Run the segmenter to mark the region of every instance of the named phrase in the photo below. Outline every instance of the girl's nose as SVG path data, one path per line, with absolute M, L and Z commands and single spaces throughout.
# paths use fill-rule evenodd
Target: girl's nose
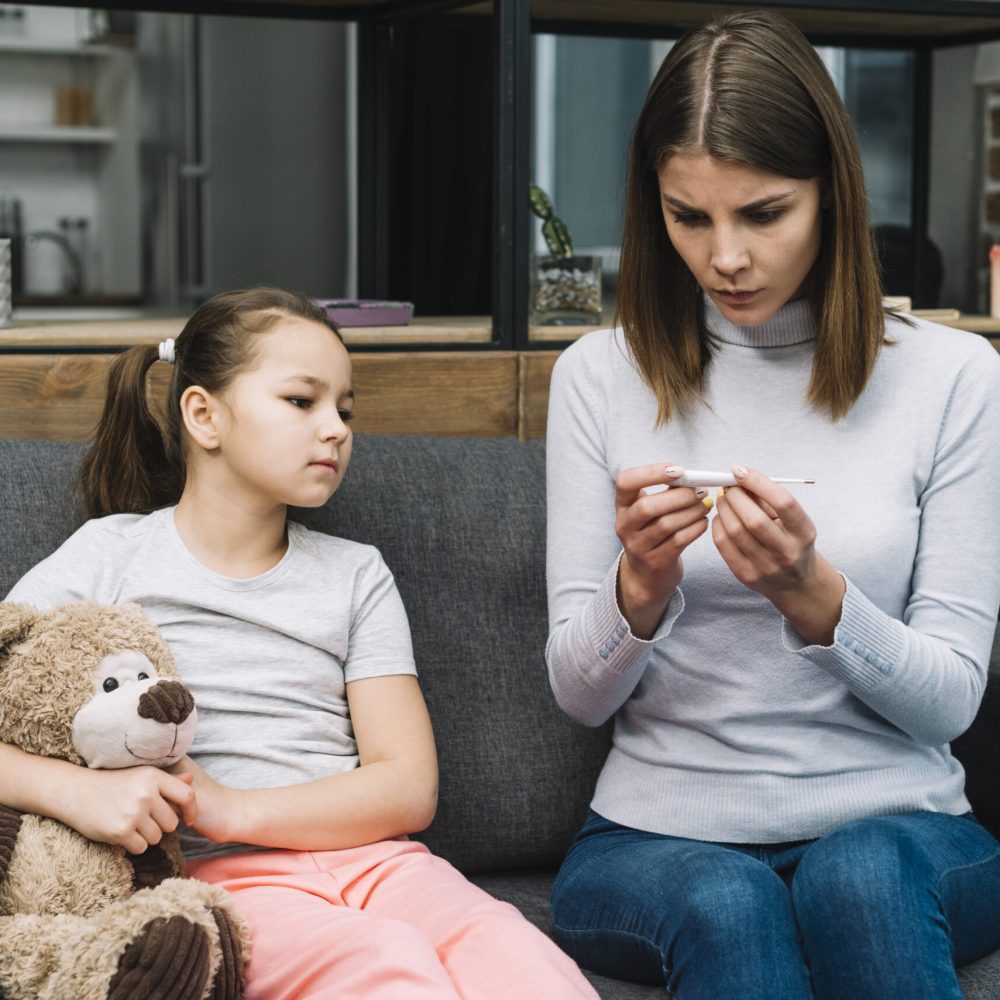
M 322 440 L 335 440 L 340 441 L 346 438 L 348 431 L 348 426 L 341 416 L 338 410 L 335 409 L 324 415 L 320 430 Z

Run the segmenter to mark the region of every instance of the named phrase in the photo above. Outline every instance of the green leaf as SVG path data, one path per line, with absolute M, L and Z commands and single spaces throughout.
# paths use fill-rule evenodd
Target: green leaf
M 529 196 L 530 206 L 532 213 L 543 220 L 547 220 L 552 217 L 554 210 L 551 201 L 544 191 L 535 184 L 530 184 Z
M 542 234 L 552 255 L 559 257 L 570 257 L 573 253 L 572 243 L 567 228 L 560 218 L 552 216 L 543 223 Z

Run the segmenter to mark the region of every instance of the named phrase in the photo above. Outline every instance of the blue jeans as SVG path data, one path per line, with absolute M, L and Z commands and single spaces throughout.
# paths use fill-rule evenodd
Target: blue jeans
M 710 843 L 624 828 L 591 811 L 568 853 L 553 887 L 553 920 L 557 941 L 582 967 L 617 978 L 666 986 L 677 1000 L 796 1000 L 813 997 L 832 1000 L 962 1000 L 955 969 L 1000 947 L 1000 845 L 973 817 L 921 812 L 854 821 L 816 840 L 764 845 Z

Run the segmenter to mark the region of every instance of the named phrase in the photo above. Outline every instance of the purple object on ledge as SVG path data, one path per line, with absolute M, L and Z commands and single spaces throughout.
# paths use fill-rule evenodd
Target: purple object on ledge
M 408 325 L 413 312 L 413 304 L 409 302 L 349 299 L 316 299 L 317 303 L 326 310 L 328 318 L 340 327 L 383 326 Z

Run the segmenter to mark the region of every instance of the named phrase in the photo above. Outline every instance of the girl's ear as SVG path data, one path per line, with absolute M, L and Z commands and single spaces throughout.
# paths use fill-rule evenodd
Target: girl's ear
M 180 413 L 185 428 L 192 441 L 205 450 L 215 450 L 221 444 L 217 419 L 219 406 L 218 399 L 200 386 L 190 386 L 183 393 L 180 400 Z

